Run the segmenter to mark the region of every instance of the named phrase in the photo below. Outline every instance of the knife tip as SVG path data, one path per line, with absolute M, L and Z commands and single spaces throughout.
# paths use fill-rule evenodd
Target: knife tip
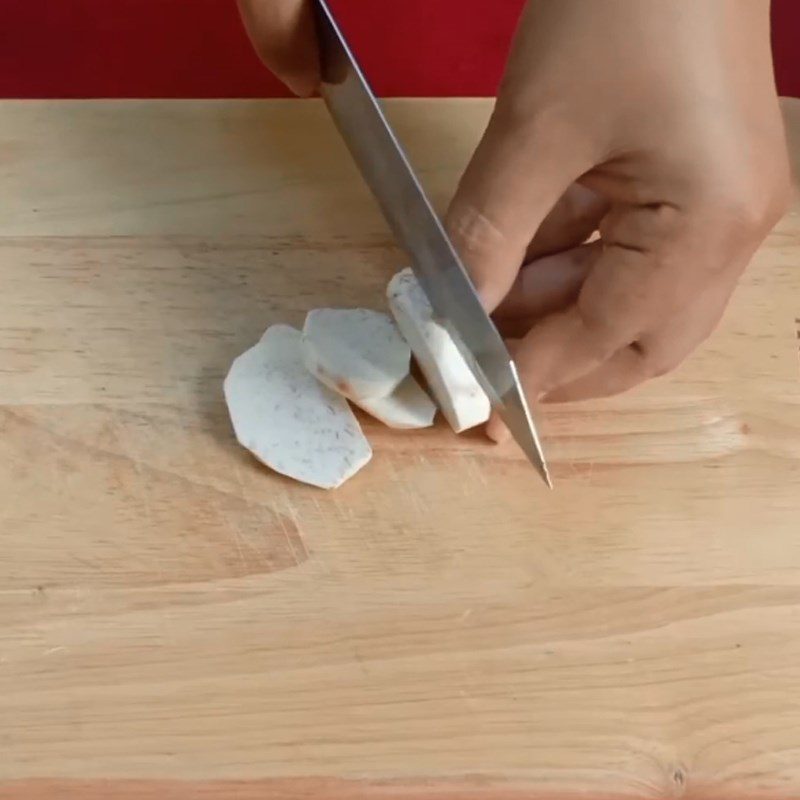
M 540 476 L 548 488 L 551 490 L 555 487 L 537 435 L 533 435 L 533 446 L 532 451 L 526 450 L 526 454 Z
M 553 490 L 553 482 L 547 464 L 539 437 L 514 362 L 510 360 L 509 364 L 512 380 L 512 388 L 503 398 L 503 411 L 501 415 L 510 431 L 529 459 L 549 489 Z

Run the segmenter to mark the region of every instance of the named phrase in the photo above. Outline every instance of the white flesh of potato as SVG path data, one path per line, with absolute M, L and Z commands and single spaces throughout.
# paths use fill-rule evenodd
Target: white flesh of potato
M 345 399 L 321 384 L 307 371 L 303 362 L 301 335 L 298 330 L 284 325 L 276 325 L 268 329 L 258 343 L 235 360 L 225 380 L 224 393 L 237 440 L 257 458 L 272 469 L 297 480 L 326 489 L 335 488 L 358 472 L 371 459 L 372 451 Z
M 304 358 L 308 370 L 324 383 L 355 402 L 368 399 L 388 397 L 408 375 L 410 366 L 410 350 L 391 318 L 386 314 L 366 309 L 316 309 L 307 314 L 303 332 Z
M 389 427 L 396 429 L 417 429 L 432 426 L 436 411 L 436 406 L 427 394 L 419 385 L 410 373 L 403 382 L 388 397 L 362 400 L 357 403 L 362 409 Z
M 395 275 L 388 287 L 387 293 L 389 304 L 399 328 L 412 350 L 443 413 L 452 427 L 457 433 L 485 422 L 489 417 L 491 408 L 489 399 L 476 380 L 450 335 L 442 325 L 435 321 L 432 307 L 417 280 L 409 268 Z
M 410 374 L 410 349 L 388 315 L 364 309 L 321 309 L 309 312 L 304 328 L 303 341 L 305 363 L 310 372 L 324 384 L 346 397 L 389 427 L 399 429 L 414 429 L 431 426 L 437 410 L 435 404 Z M 373 394 L 382 381 L 384 390 L 400 377 L 400 383 L 386 394 L 378 396 Z M 364 377 L 368 373 L 371 377 L 380 375 L 381 381 L 369 380 L 366 389 Z

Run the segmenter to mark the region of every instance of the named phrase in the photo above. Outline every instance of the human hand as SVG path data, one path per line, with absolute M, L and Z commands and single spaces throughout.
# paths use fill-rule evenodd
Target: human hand
M 768 0 L 707 0 L 689 3 L 630 0 L 529 0 L 520 25 L 494 113 L 448 211 L 446 224 L 486 306 L 511 334 L 524 336 L 514 352 L 523 383 L 531 400 L 570 401 L 615 394 L 675 368 L 715 327 L 747 262 L 786 208 L 789 190 L 788 158 L 772 72 Z M 503 425 L 495 418 L 489 425 L 490 437 L 504 438 Z M 583 244 L 597 230 L 600 241 Z
M 312 10 L 307 0 L 238 0 L 242 17 L 251 40 L 258 54 L 267 67 L 295 93 L 301 96 L 309 96 L 315 92 L 320 83 L 318 50 Z

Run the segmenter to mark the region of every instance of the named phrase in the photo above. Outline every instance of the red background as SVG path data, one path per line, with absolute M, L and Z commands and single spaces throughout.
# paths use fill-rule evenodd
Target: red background
M 219 97 L 274 96 L 283 94 L 282 88 L 262 69 L 249 49 L 237 15 L 235 0 L 0 0 L 0 97 Z M 333 4 L 378 93 L 385 95 L 493 95 L 514 24 L 524 0 L 334 0 Z M 800 96 L 800 15 L 800 0 L 773 0 L 773 35 L 778 85 L 782 94 Z

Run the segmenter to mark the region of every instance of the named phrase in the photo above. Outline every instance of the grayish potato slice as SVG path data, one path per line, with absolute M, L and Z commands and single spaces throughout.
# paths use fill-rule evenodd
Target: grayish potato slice
M 398 429 L 417 429 L 432 426 L 436 411 L 436 406 L 429 396 L 419 385 L 410 373 L 403 382 L 387 397 L 358 401 L 358 405 L 365 411 L 391 428 Z
M 409 373 L 410 349 L 389 315 L 366 309 L 315 309 L 307 315 L 303 332 L 304 358 L 309 371 L 327 385 L 355 402 L 367 399 L 386 397 L 394 391 Z
M 358 472 L 371 459 L 371 448 L 345 399 L 316 380 L 304 366 L 300 331 L 288 326 L 276 325 L 268 329 L 258 343 L 235 360 L 224 382 L 224 392 L 234 430 L 240 444 L 273 470 L 305 483 L 327 489 L 335 488 Z
M 432 308 L 421 287 L 409 268 L 394 276 L 387 289 L 389 304 L 399 328 L 412 350 L 443 413 L 454 430 L 460 432 L 485 422 L 489 417 L 491 408 L 489 399 L 477 382 L 450 335 L 442 325 L 435 321 Z
M 336 391 L 391 428 L 413 429 L 431 426 L 437 409 L 435 404 L 410 374 L 410 349 L 390 317 L 385 314 L 364 309 L 320 309 L 309 312 L 304 328 L 303 343 L 305 364 L 310 372 L 325 385 Z M 375 394 L 380 388 L 385 394 Z

